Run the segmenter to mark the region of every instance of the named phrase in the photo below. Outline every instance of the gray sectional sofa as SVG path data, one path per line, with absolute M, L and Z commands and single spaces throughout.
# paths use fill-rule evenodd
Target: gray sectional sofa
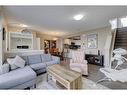
M 18 68 L 14 70 L 9 70 L 9 66 L 10 67 L 8 63 L 2 64 L 4 65 L 0 67 L 0 71 L 2 71 L 2 73 L 0 73 L 0 89 L 24 89 L 28 87 L 34 87 L 36 83 L 36 79 L 37 75 L 41 74 L 45 72 L 46 72 L 46 67 L 54 64 L 59 64 L 60 62 L 60 58 L 55 56 L 51 56 L 50 54 L 38 54 L 34 55 L 24 56 L 19 56 L 23 59 L 24 59 L 26 63 L 25 62 L 25 67 L 23 68 Z

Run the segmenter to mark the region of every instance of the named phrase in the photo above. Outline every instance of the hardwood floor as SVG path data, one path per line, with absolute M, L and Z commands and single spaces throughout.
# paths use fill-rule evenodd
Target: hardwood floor
M 100 67 L 101 68 L 103 67 L 91 64 L 88 64 L 88 69 L 89 75 L 86 77 L 87 76 L 82 76 L 95 82 L 98 81 L 98 80 L 103 78 L 104 76 L 105 78 L 104 74 L 99 71 Z M 122 83 L 120 82 L 106 81 L 99 83 L 111 89 L 127 89 L 127 82 Z M 69 67 L 69 60 L 65 60 L 67 61 L 61 61 L 61 64 L 67 67 L 68 69 Z
M 91 80 L 96 82 L 98 80 L 103 78 L 104 76 L 104 74 L 99 71 L 99 68 L 103 68 L 101 67 L 96 65 L 88 64 L 89 72 L 89 76 L 87 78 Z M 99 83 L 111 89 L 127 89 L 127 82 L 121 83 L 123 82 L 118 82 L 110 81 L 112 82 L 108 81 L 104 81 L 104 82 Z

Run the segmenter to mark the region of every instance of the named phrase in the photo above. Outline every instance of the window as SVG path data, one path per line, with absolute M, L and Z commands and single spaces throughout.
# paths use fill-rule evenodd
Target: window
M 109 21 L 111 25 L 111 29 L 116 29 L 118 25 L 118 22 L 116 17 L 115 19 L 113 19 Z
M 122 18 L 120 19 L 121 27 L 127 27 L 127 17 Z

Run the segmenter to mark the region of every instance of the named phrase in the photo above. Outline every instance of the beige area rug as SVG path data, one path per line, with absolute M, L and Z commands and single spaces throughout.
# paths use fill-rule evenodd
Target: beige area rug
M 47 83 L 46 78 L 46 74 L 44 74 L 42 75 L 37 77 L 37 85 L 36 89 L 50 90 L 58 90 L 61 89 L 59 90 L 66 89 L 62 86 L 57 84 L 52 80 L 49 80 Z M 82 77 L 83 85 L 82 84 L 82 89 L 90 90 L 94 89 L 92 90 L 102 89 L 106 89 L 104 90 L 108 89 L 106 90 L 110 89 L 100 84 L 95 85 L 95 82 L 92 81 L 86 78 Z

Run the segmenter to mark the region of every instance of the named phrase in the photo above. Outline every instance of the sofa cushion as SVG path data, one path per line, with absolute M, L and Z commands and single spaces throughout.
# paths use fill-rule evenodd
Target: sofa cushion
M 60 63 L 60 57 L 54 56 L 52 56 L 52 60 L 55 61 L 57 61 L 57 63 Z
M 41 54 L 42 63 L 43 62 L 47 62 L 52 60 L 52 58 L 50 54 Z
M 50 62 L 45 62 L 45 63 L 47 66 L 59 63 L 56 61 L 48 61 Z
M 42 62 L 45 62 L 45 54 L 41 54 L 41 58 Z
M 52 61 L 52 59 L 51 54 L 45 54 L 45 56 L 46 62 L 51 61 Z
M 5 74 L 1 75 L 0 76 L 0 89 L 6 89 L 11 88 L 24 83 L 34 79 L 36 78 L 36 74 L 29 66 L 25 66 L 27 67 L 17 69 Z
M 46 64 L 44 63 L 37 63 L 35 64 L 31 64 L 30 66 L 33 70 L 37 70 L 41 69 L 46 68 Z
M 16 66 L 22 68 L 25 66 L 25 61 L 21 58 L 22 57 L 16 56 L 13 61 L 12 63 Z
M 28 58 L 29 65 L 32 64 L 41 63 L 41 56 L 39 55 L 29 55 Z

